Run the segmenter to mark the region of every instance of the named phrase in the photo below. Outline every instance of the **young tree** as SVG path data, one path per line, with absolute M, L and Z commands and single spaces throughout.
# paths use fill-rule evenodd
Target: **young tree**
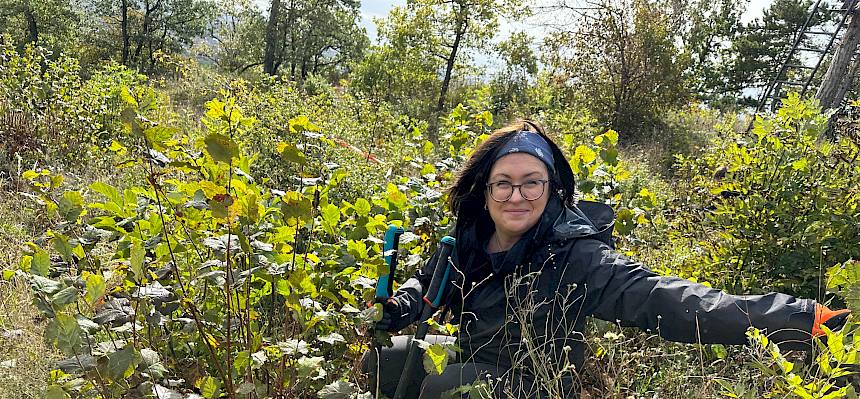
M 353 66 L 352 85 L 376 102 L 381 100 L 397 105 L 401 112 L 413 117 L 423 119 L 430 118 L 432 107 L 431 103 L 441 83 L 438 71 L 442 69 L 441 58 L 433 55 L 439 47 L 439 38 L 435 33 L 431 20 L 433 9 L 428 7 L 418 8 L 411 5 L 407 7 L 394 7 L 384 19 L 376 20 L 378 36 L 380 43 L 371 47 L 361 60 Z
M 310 74 L 336 73 L 343 72 L 351 60 L 358 59 L 369 43 L 366 33 L 358 24 L 360 3 L 356 0 L 273 0 L 267 24 L 265 49 L 263 63 L 265 73 L 276 75 L 281 67 L 286 67 L 284 74 L 293 80 L 302 81 Z
M 548 59 L 554 62 L 549 68 L 565 75 L 561 82 L 575 85 L 589 109 L 603 126 L 616 130 L 628 137 L 634 137 L 658 123 L 662 111 L 685 104 L 689 96 L 689 84 L 684 75 L 689 59 L 679 46 L 672 30 L 672 13 L 657 3 L 645 0 L 602 0 L 589 3 L 588 9 L 582 10 L 574 30 L 557 32 L 547 41 L 554 44 L 545 51 L 556 51 Z
M 732 57 L 730 47 L 742 28 L 740 17 L 745 7 L 745 0 L 720 0 L 716 1 L 700 0 L 691 0 L 684 5 L 684 21 L 680 25 L 678 36 L 682 43 L 683 51 L 689 56 L 689 63 L 684 76 L 690 81 L 692 90 L 699 100 L 718 106 L 725 101 L 726 96 L 733 97 L 737 93 L 727 89 L 726 78 L 726 70 Z
M 0 0 L 0 35 L 7 34 L 20 46 L 26 43 L 32 43 L 54 49 L 71 50 L 79 33 L 80 17 L 79 13 L 68 0 Z
M 740 30 L 739 35 L 732 44 L 730 53 L 734 55 L 725 72 L 726 78 L 725 91 L 739 93 L 747 89 L 762 89 L 778 72 L 784 56 L 794 42 L 797 32 L 809 16 L 812 0 L 777 0 L 765 11 L 761 20 L 754 20 Z M 822 11 L 813 16 L 810 25 L 810 30 L 823 30 L 822 26 L 832 19 Z M 809 48 L 818 48 L 823 44 L 808 35 L 799 46 Z M 747 97 L 741 102 L 754 107 L 755 98 Z M 795 54 L 794 58 L 788 62 L 794 64 L 801 64 L 800 54 Z M 824 4 L 819 9 L 825 10 L 829 7 Z M 791 80 L 792 76 L 782 77 Z
M 87 39 L 99 59 L 119 56 L 122 64 L 146 72 L 153 71 L 156 64 L 156 53 L 178 53 L 190 47 L 194 38 L 202 37 L 207 22 L 211 19 L 214 11 L 214 4 L 208 0 L 93 0 L 87 6 L 88 14 L 96 18 L 90 21 L 91 30 Z
M 212 41 L 201 50 L 202 56 L 210 60 L 221 69 L 234 73 L 242 73 L 252 67 L 264 64 L 264 50 L 261 44 L 265 42 L 266 26 L 266 20 L 262 13 L 248 0 L 231 0 L 218 4 L 218 16 L 208 23 L 208 38 Z
M 280 19 L 281 0 L 272 0 L 270 7 L 269 16 L 266 29 L 266 37 L 263 64 L 264 72 L 271 75 L 275 75 L 275 53 L 278 42 L 278 26 Z
M 520 0 L 417 0 L 409 2 L 405 7 L 396 7 L 384 21 L 378 21 L 380 44 L 358 69 L 372 75 L 357 80 L 365 85 L 383 84 L 389 87 L 396 82 L 403 82 L 408 86 L 403 88 L 408 94 L 409 76 L 420 78 L 422 88 L 431 81 L 438 80 L 433 96 L 422 98 L 429 106 L 430 112 L 409 113 L 410 115 L 429 118 L 428 139 L 437 143 L 437 119 L 445 109 L 450 87 L 458 66 L 467 50 L 488 50 L 490 41 L 498 30 L 498 20 L 501 16 L 512 15 L 522 8 Z M 378 63 L 383 59 L 392 71 L 382 71 L 369 63 Z M 414 99 L 416 94 L 413 90 L 410 96 Z M 393 88 L 396 93 L 399 88 Z
M 506 67 L 495 76 L 492 82 L 493 92 L 493 107 L 495 113 L 499 113 L 515 104 L 528 103 L 529 99 L 525 95 L 529 85 L 529 80 L 538 73 L 538 60 L 532 49 L 534 42 L 533 38 L 524 32 L 518 32 L 511 35 L 507 40 L 503 41 L 496 46 L 496 51 Z

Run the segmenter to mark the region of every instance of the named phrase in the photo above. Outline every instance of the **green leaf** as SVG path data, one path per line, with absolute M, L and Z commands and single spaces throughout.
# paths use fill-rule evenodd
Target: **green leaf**
M 355 257 L 356 261 L 361 262 L 367 259 L 369 255 L 367 246 L 364 241 L 359 241 L 349 240 L 347 244 L 348 253 Z
M 297 362 L 299 377 L 303 379 L 318 379 L 325 375 L 325 372 L 322 368 L 323 363 L 325 362 L 325 358 L 321 357 L 312 357 L 302 356 Z
M 31 286 L 34 291 L 49 295 L 51 295 L 59 291 L 63 288 L 63 284 L 57 281 L 44 277 L 37 275 L 31 275 L 30 278 Z
M 239 157 L 239 149 L 236 143 L 229 137 L 216 133 L 210 133 L 204 140 L 207 152 L 217 162 L 231 163 L 233 159 Z
M 201 393 L 205 399 L 215 399 L 221 396 L 221 384 L 219 380 L 211 376 L 207 376 L 200 380 L 198 385 Z
M 304 270 L 294 270 L 290 275 L 288 279 L 290 284 L 297 292 L 302 293 L 308 294 L 313 297 L 316 297 L 318 293 L 317 288 L 311 279 Z
M 308 117 L 305 115 L 298 115 L 297 117 L 293 118 L 288 121 L 290 131 L 296 133 L 304 131 L 308 131 L 315 132 L 319 131 L 319 127 L 309 121 Z
M 95 182 L 90 185 L 89 188 L 94 191 L 102 195 L 108 199 L 112 202 L 120 206 L 124 204 L 123 198 L 117 189 L 105 183 L 101 182 Z
M 368 216 L 371 210 L 371 205 L 366 199 L 362 198 L 358 198 L 354 204 L 354 208 L 357 214 L 364 217 Z
M 241 384 L 240 384 L 238 388 L 236 389 L 236 393 L 240 395 L 247 395 L 255 391 L 256 389 L 255 385 L 253 383 L 249 382 L 245 382 Z
M 618 164 L 618 150 L 614 148 L 610 148 L 606 149 L 602 149 L 600 152 L 600 157 L 605 163 L 609 165 L 614 166 Z
M 79 191 L 69 191 L 64 193 L 62 197 L 58 202 L 58 212 L 62 218 L 69 222 L 75 222 L 83 212 L 84 208 L 83 206 L 84 200 Z
M 338 206 L 332 204 L 328 204 L 323 206 L 321 210 L 322 222 L 324 227 L 330 234 L 334 234 L 339 223 L 340 219 L 340 210 Z
M 154 350 L 149 348 L 143 348 L 140 353 L 142 362 L 143 365 L 148 367 L 160 362 L 160 357 L 158 353 Z
M 145 250 L 141 241 L 137 240 L 134 240 L 132 245 L 130 257 L 130 269 L 133 273 L 134 277 L 139 281 L 144 277 L 144 272 Z
M 51 243 L 53 247 L 62 257 L 65 261 L 70 262 L 74 262 L 73 249 L 70 244 L 68 237 L 61 234 L 55 233 L 53 238 L 51 239 Z
M 177 391 L 163 386 L 158 384 L 155 384 L 152 389 L 152 391 L 156 399 L 182 399 L 187 397 Z M 191 398 L 197 395 L 189 395 L 188 398 Z M 147 370 L 151 372 L 151 368 Z
M 76 287 L 67 287 L 55 294 L 52 298 L 52 302 L 55 306 L 60 307 L 73 303 L 76 301 L 80 292 Z
M 283 142 L 278 144 L 277 149 L 278 151 L 286 161 L 299 164 L 305 164 L 307 161 L 305 156 L 303 152 L 296 147 L 295 145 Z
M 440 375 L 448 363 L 448 354 L 445 348 L 439 344 L 432 344 L 425 350 L 423 362 L 424 368 L 428 374 L 435 375 Z
M 622 208 L 618 213 L 616 217 L 615 229 L 618 234 L 622 236 L 627 235 L 633 231 L 636 226 L 635 219 L 635 213 L 631 210 L 626 208 Z
M 48 340 L 53 343 L 62 351 L 70 356 L 77 354 L 77 350 L 83 343 L 81 335 L 82 331 L 77 321 L 74 317 L 61 313 L 57 313 L 56 316 L 47 328 L 45 335 Z
M 50 260 L 50 256 L 47 251 L 41 250 L 43 249 L 39 249 L 34 253 L 30 269 L 30 273 L 35 274 L 41 276 L 47 276 L 49 273 L 51 264 Z
M 78 323 L 79 327 L 84 331 L 92 333 L 100 329 L 100 325 L 96 323 L 88 318 L 80 314 L 75 315 L 75 319 Z
M 44 399 L 67 399 L 71 397 L 63 390 L 61 386 L 55 385 L 48 386 L 45 391 Z
M 144 130 L 144 134 L 151 146 L 157 149 L 165 149 L 165 142 L 172 139 L 173 135 L 179 131 L 177 128 L 169 127 L 159 125 Z
M 352 393 L 356 391 L 352 384 L 346 381 L 338 380 L 323 387 L 317 394 L 320 399 L 348 399 Z
M 108 376 L 110 376 L 112 380 L 117 381 L 130 377 L 134 372 L 141 359 L 139 355 L 133 346 L 129 345 L 120 350 L 107 355 L 107 362 L 106 369 Z
M 282 198 L 283 203 L 281 207 L 282 215 L 286 218 L 310 219 L 312 212 L 312 201 L 308 198 L 300 193 L 295 191 L 288 191 Z
M 84 298 L 90 305 L 94 305 L 106 292 L 106 285 L 104 279 L 101 275 L 95 274 L 89 274 L 86 278 L 86 293 Z

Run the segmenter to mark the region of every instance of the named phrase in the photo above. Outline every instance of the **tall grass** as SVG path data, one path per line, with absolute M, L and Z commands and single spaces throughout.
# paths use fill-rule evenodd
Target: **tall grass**
M 59 359 L 59 354 L 44 341 L 43 334 L 48 321 L 40 317 L 39 312 L 32 304 L 30 290 L 24 280 L 14 279 L 10 281 L 0 281 L 0 398 L 9 399 L 19 399 L 40 398 L 53 363 Z M 34 238 L 38 233 L 38 216 L 16 192 L 6 192 L 0 200 L 0 270 L 14 268 L 20 257 L 22 244 Z

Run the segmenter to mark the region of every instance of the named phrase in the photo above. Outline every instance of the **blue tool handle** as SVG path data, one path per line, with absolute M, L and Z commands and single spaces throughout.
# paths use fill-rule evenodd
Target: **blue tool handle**
M 454 251 L 455 239 L 446 235 L 441 241 L 440 255 L 436 263 L 431 282 L 426 294 L 423 298 L 425 305 L 419 320 L 420 322 L 410 345 L 406 360 L 393 399 L 405 399 L 407 387 L 415 381 L 414 369 L 421 351 L 416 340 L 422 340 L 426 337 L 429 327 L 428 321 L 439 306 L 450 271 L 450 258 Z
M 439 307 L 445 290 L 445 285 L 450 274 L 450 258 L 453 254 L 456 240 L 450 236 L 445 236 L 441 241 L 441 246 L 440 255 L 432 277 L 430 285 L 423 299 L 425 303 L 434 309 Z
M 376 288 L 375 298 L 383 300 L 387 299 L 393 295 L 393 282 L 397 264 L 397 252 L 399 245 L 399 238 L 404 232 L 403 228 L 393 225 L 389 225 L 384 237 L 383 254 L 385 261 L 389 268 L 389 273 L 379 277 Z

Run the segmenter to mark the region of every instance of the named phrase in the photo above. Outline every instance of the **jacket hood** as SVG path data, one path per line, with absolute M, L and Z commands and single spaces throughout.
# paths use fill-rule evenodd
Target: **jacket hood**
M 480 281 L 491 273 L 503 275 L 511 273 L 536 247 L 552 242 L 559 242 L 576 238 L 591 237 L 597 239 L 613 248 L 612 235 L 614 224 L 614 213 L 610 207 L 604 204 L 587 201 L 581 201 L 575 205 L 566 205 L 557 197 L 553 197 L 548 203 L 539 222 L 531 229 L 508 251 L 502 262 L 490 265 L 485 251 L 486 241 L 493 232 L 492 221 L 486 220 L 473 224 L 465 228 L 456 230 L 456 248 L 454 256 L 457 263 L 466 267 L 462 270 L 468 282 Z
M 612 208 L 605 204 L 589 201 L 580 201 L 574 205 L 565 206 L 555 219 L 549 239 L 551 241 L 559 241 L 590 236 L 613 247 L 612 236 L 615 216 Z

